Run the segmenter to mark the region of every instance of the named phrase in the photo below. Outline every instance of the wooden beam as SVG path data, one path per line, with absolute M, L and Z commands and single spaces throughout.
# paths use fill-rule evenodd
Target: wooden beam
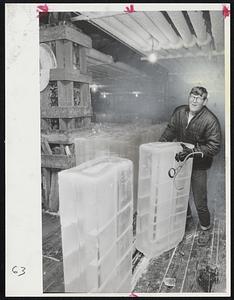
M 42 154 L 41 157 L 41 165 L 43 168 L 58 169 L 67 169 L 72 167 L 75 166 L 75 158 L 74 156 L 68 157 L 70 156 L 56 154 L 48 155 Z
M 71 40 L 76 43 L 80 45 L 85 47 L 90 48 L 92 47 L 92 40 L 89 36 L 82 33 L 69 26 L 67 26 L 66 29 L 66 36 L 67 36 L 69 40 Z
M 142 72 L 137 69 L 130 66 L 124 63 L 120 62 L 116 62 L 115 64 L 112 64 L 113 67 L 118 69 L 122 71 L 129 72 L 127 73 L 132 73 L 138 75 L 149 77 L 148 75 Z
M 51 133 L 49 134 L 44 134 L 42 135 L 47 137 L 46 138 L 48 142 L 48 143 L 53 144 L 58 144 L 69 145 L 73 144 L 73 140 L 72 137 L 68 136 L 66 135 L 68 134 L 60 133 Z
M 80 15 L 71 18 L 71 22 L 83 20 L 88 20 L 92 19 L 108 17 L 112 16 L 125 14 L 126 13 L 117 11 L 109 12 L 100 12 L 94 11 L 96 12 L 84 12 Z
M 92 41 L 90 37 L 67 25 L 59 25 L 57 26 L 53 26 L 45 28 L 41 28 L 40 31 L 40 43 L 45 42 L 47 42 L 57 40 L 68 40 L 76 43 L 85 47 L 90 48 L 92 47 Z
M 41 118 L 72 118 L 79 117 L 90 116 L 92 115 L 90 109 L 86 107 L 82 106 L 83 107 L 78 106 L 70 107 L 64 107 L 52 106 L 54 107 L 42 108 L 41 111 Z
M 81 75 L 79 70 L 64 69 L 60 69 L 59 68 L 55 69 L 51 69 L 50 72 L 50 79 L 51 81 L 55 80 L 66 81 L 72 81 L 86 83 L 90 83 L 92 82 L 92 78 L 88 75 L 82 74 Z
M 99 62 L 96 64 L 100 63 L 104 63 L 111 64 L 113 63 L 113 57 L 111 55 L 107 55 L 93 48 L 89 49 L 87 49 L 87 57 L 89 61 L 89 59 Z

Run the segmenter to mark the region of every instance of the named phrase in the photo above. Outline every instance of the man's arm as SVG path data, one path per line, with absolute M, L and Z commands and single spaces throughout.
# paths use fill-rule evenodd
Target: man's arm
M 212 157 L 218 153 L 220 149 L 221 143 L 221 130 L 219 121 L 216 119 L 212 120 L 207 126 L 205 136 L 207 142 L 205 144 L 199 145 L 200 144 L 195 145 L 196 151 L 201 151 L 204 155 L 205 156 Z
M 176 137 L 176 117 L 175 110 L 172 115 L 167 126 L 165 130 L 161 136 L 159 140 L 161 142 L 169 142 L 173 141 Z

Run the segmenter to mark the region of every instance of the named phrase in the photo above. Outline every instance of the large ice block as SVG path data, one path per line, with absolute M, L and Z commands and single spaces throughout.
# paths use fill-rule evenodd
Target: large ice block
M 64 274 L 65 292 L 113 292 L 121 290 L 121 285 L 124 293 L 128 287 L 121 282 L 124 277 L 128 278 L 132 268 L 131 261 L 131 254 L 129 250 L 132 246 L 133 240 L 132 221 L 133 223 L 133 165 L 131 161 L 127 159 L 115 157 L 104 157 L 91 160 L 76 167 L 59 172 L 59 189 L 60 211 L 63 255 Z M 120 268 L 123 257 L 128 262 L 126 266 Z
M 172 142 L 164 143 L 157 142 L 140 145 L 139 175 L 139 184 L 138 193 L 136 243 L 136 248 L 148 257 L 154 257 L 176 246 L 182 240 L 185 229 L 186 216 L 190 187 L 190 180 L 191 176 L 193 159 L 189 158 L 183 165 L 176 177 L 171 178 L 167 172 L 172 168 L 176 169 L 183 163 L 175 161 L 175 154 L 182 150 L 180 143 Z M 192 147 L 189 143 L 185 145 Z

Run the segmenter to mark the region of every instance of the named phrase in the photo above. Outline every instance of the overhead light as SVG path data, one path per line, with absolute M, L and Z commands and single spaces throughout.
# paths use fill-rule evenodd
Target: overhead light
M 140 96 L 138 95 L 142 93 L 138 91 L 133 91 L 132 94 L 135 94 L 135 98 L 136 97 Z
M 158 59 L 157 55 L 154 51 L 153 53 L 150 53 L 147 58 L 150 63 L 155 63 Z
M 106 98 L 107 95 L 112 94 L 108 92 L 102 92 L 101 94 L 103 98 Z
M 90 87 L 93 93 L 94 91 L 94 93 L 97 92 L 98 88 L 98 85 L 94 84 L 93 84 L 91 85 L 90 86 Z
M 157 62 L 158 58 L 157 54 L 154 52 L 150 53 L 148 56 L 142 57 L 141 56 L 141 60 L 146 60 L 153 64 Z
M 152 36 L 152 48 L 150 53 L 146 56 L 141 58 L 141 60 L 146 60 L 153 64 L 158 60 L 158 58 L 157 54 L 154 49 L 154 39 Z

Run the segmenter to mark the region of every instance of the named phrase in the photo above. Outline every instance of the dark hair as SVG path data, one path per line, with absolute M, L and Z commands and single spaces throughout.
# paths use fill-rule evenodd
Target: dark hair
M 190 94 L 198 95 L 203 97 L 204 101 L 207 97 L 208 93 L 206 89 L 206 88 L 198 86 L 194 87 L 193 87 L 190 92 Z

